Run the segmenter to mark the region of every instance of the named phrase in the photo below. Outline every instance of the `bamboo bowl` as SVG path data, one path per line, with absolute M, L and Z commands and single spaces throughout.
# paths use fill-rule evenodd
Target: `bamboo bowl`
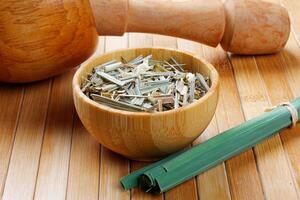
M 203 132 L 210 122 L 215 112 L 218 99 L 219 77 L 217 71 L 211 64 L 200 58 L 190 54 L 174 50 L 162 48 L 140 48 L 138 49 L 129 49 L 116 51 L 99 56 L 81 66 L 76 73 L 73 79 L 73 93 L 75 106 L 80 119 L 90 134 L 96 138 L 96 140 L 109 149 L 134 160 L 153 160 L 177 151 L 189 145 Z M 179 62 L 187 64 L 187 70 L 194 72 L 200 72 L 210 77 L 211 81 L 211 87 L 206 95 L 196 102 L 187 106 L 174 110 L 157 113 L 146 113 L 122 111 L 105 106 L 91 100 L 81 91 L 80 86 L 84 77 L 96 66 L 109 61 L 113 59 L 120 60 L 121 56 L 128 60 L 132 59 L 140 55 L 148 55 L 152 54 L 154 59 L 161 60 L 169 58 L 173 55 Z

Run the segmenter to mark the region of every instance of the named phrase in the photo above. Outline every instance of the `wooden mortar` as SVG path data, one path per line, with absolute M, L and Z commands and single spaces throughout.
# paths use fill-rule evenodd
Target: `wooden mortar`
M 275 53 L 282 49 L 288 38 L 290 30 L 289 16 L 286 10 L 281 6 L 256 0 L 227 0 L 224 5 L 218 0 L 91 0 L 71 0 L 67 1 L 43 0 L 13 0 L 0 3 L 0 81 L 11 82 L 29 82 L 44 79 L 61 73 L 84 62 L 93 52 L 97 44 L 97 35 L 121 35 L 127 32 L 144 32 L 161 34 L 185 38 L 215 47 L 220 43 L 225 50 L 239 54 L 264 54 Z

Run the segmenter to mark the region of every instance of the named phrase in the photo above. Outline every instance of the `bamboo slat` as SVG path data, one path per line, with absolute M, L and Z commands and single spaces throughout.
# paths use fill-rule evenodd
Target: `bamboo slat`
M 129 33 L 129 47 L 149 47 L 153 46 L 153 35 L 151 34 L 132 33 Z
M 100 181 L 99 200 L 106 199 L 118 199 L 123 200 L 130 199 L 130 192 L 128 191 L 124 191 L 119 183 L 120 178 L 124 176 L 129 173 L 129 161 L 119 155 L 116 154 L 105 148 L 101 148 L 101 160 L 100 165 L 101 163 L 100 172 Z
M 168 199 L 173 200 L 186 198 L 187 199 L 198 199 L 198 197 L 196 179 L 192 178 L 194 179 L 192 179 L 165 193 L 165 199 Z M 154 46 L 158 46 L 172 48 L 176 48 L 178 47 L 177 43 L 177 39 L 172 37 L 168 37 L 159 35 L 154 35 L 153 38 L 153 44 Z
M 222 132 L 239 124 L 244 121 L 242 110 L 240 105 L 240 101 L 232 69 L 227 59 L 226 53 L 219 47 L 216 49 L 209 47 L 203 45 L 203 53 L 201 48 L 199 48 L 199 44 L 194 43 L 194 45 L 187 45 L 188 43 L 193 44 L 193 42 L 187 42 L 186 40 L 184 45 L 179 38 L 178 43 L 179 46 L 183 46 L 187 50 L 192 51 L 204 57 L 216 67 L 220 75 L 220 93 L 219 102 L 216 113 L 217 124 L 216 131 Z M 263 199 L 263 194 L 253 152 L 251 150 L 233 158 L 226 162 L 226 167 L 227 175 L 230 186 L 231 198 L 234 199 L 246 199 L 250 198 L 257 199 Z M 200 196 L 201 194 L 201 186 L 200 188 Z M 225 191 L 224 189 L 223 195 Z
M 217 124 L 220 132 L 222 132 L 244 122 L 244 118 L 240 100 L 232 68 L 228 60 L 225 52 L 221 48 L 213 49 L 209 47 L 203 47 L 205 58 L 216 67 L 220 75 L 220 93 L 219 102 L 216 113 Z M 248 150 L 240 155 L 233 158 L 226 162 L 226 169 L 230 186 L 232 199 L 263 199 L 264 197 L 255 160 L 255 158 L 252 150 Z
M 3 195 L 3 200 L 19 199 L 30 200 L 33 198 L 34 194 L 36 179 L 39 163 L 41 145 L 42 143 L 48 106 L 49 93 L 52 81 L 48 80 L 37 83 L 31 84 L 25 87 L 24 99 L 23 100 L 23 105 L 20 111 L 20 117 L 17 128 L 8 172 Z
M 299 46 L 300 42 L 299 44 L 300 40 L 300 15 L 299 11 L 300 7 L 300 1 L 296 0 L 271 0 L 273 1 L 280 2 L 289 12 L 293 29 L 292 31 L 293 31 L 296 36 L 296 39 L 298 43 Z
M 71 84 L 72 77 L 74 70 L 72 72 L 66 73 L 61 76 L 56 77 L 53 82 L 52 91 L 50 95 L 49 111 L 48 112 L 45 132 L 41 154 L 39 169 L 36 185 L 35 195 L 35 199 L 51 200 L 56 199 L 56 200 L 65 199 L 66 196 L 70 153 L 73 124 L 74 107 L 73 104 Z
M 281 54 L 288 51 L 288 48 L 286 48 L 279 54 L 272 55 L 265 57 L 256 57 L 256 63 L 261 75 L 261 76 L 265 83 L 265 88 L 267 92 L 267 97 L 270 104 L 276 105 L 282 102 L 287 101 L 293 99 L 293 96 L 284 76 L 283 70 L 284 66 L 287 66 L 280 55 Z M 297 182 L 297 178 L 299 174 L 299 171 L 297 165 L 299 165 L 299 160 L 295 154 L 297 155 L 297 147 L 298 141 L 293 138 L 297 138 L 300 129 L 297 126 L 295 129 L 289 130 L 284 131 L 280 136 L 287 157 L 286 161 L 290 168 L 290 173 L 294 182 L 289 184 L 294 184 L 298 196 L 299 194 L 299 186 Z M 288 9 L 291 18 L 292 26 L 294 29 L 299 30 L 299 25 L 293 20 L 299 19 L 300 16 L 297 10 L 300 6 L 299 1 L 273 0 L 266 0 L 269 2 L 280 4 L 280 3 Z M 290 38 L 293 38 L 294 30 L 292 30 Z M 299 38 L 297 34 L 296 35 L 296 39 Z M 290 43 L 291 39 L 287 42 Z
M 80 200 L 86 200 L 84 199 L 94 200 L 98 199 L 99 193 L 99 187 L 100 165 L 100 146 L 95 139 L 91 137 L 83 126 L 78 117 L 75 113 L 75 117 L 73 129 L 72 143 L 70 159 L 69 175 L 68 179 L 67 198 L 65 199 L 71 200 L 75 199 Z M 95 52 L 89 60 L 98 55 L 102 54 L 104 51 L 105 37 L 99 37 L 99 43 L 97 48 Z
M 130 48 L 145 47 L 151 47 L 153 44 L 153 35 L 149 34 L 134 33 L 130 33 L 129 36 L 129 46 Z M 133 189 L 131 192 L 131 199 L 134 200 L 151 200 L 149 199 L 161 200 L 163 199 L 163 195 L 161 194 L 157 195 L 153 195 L 147 194 L 144 192 L 138 189 Z M 132 172 L 141 168 L 149 164 L 149 163 L 138 162 L 136 161 L 131 161 L 130 166 L 131 169 L 129 170 Z
M 280 54 L 270 56 L 266 57 L 256 57 L 257 65 L 263 80 L 265 81 L 265 86 L 269 100 L 272 105 L 277 105 L 283 102 L 289 101 L 295 98 L 292 94 L 291 90 L 288 84 L 285 80 L 284 70 L 285 62 Z M 299 126 L 291 129 L 286 130 L 280 135 L 287 158 L 287 162 L 288 162 L 295 185 L 299 192 L 299 186 L 296 182 L 296 177 L 299 177 L 299 173 L 300 171 L 296 171 L 300 163 L 300 159 L 296 155 L 300 154 L 299 146 L 300 144 L 300 140 L 295 139 L 300 137 L 300 131 Z M 293 163 L 293 165 L 290 164 Z
M 99 196 L 99 200 L 106 199 L 119 199 L 121 200 L 126 199 L 130 199 L 130 191 L 123 191 L 119 183 L 120 178 L 125 175 L 129 173 L 129 161 L 126 159 L 110 151 L 103 147 L 101 148 L 100 175 L 100 183 Z M 128 47 L 128 36 L 127 34 L 122 37 L 106 37 L 105 51 L 111 51 L 115 49 Z
M 160 35 L 158 35 L 154 34 L 153 37 L 153 46 L 158 47 L 165 47 L 172 48 L 176 49 L 177 47 L 177 39 L 175 37 L 171 37 Z
M 230 200 L 231 196 L 226 172 L 224 163 L 223 163 L 204 173 L 198 176 L 197 175 L 198 191 L 200 199 L 215 199 Z M 205 131 L 193 144 L 195 145 L 207 140 L 208 139 L 218 134 L 219 133 L 216 121 L 216 118 L 214 117 L 208 128 Z
M 293 31 L 288 41 L 285 49 L 280 53 L 283 57 L 285 62 L 284 71 L 285 77 L 285 81 L 288 82 L 292 92 L 293 96 L 300 96 L 300 52 L 299 54 L 300 46 L 300 41 L 299 37 L 300 33 L 300 28 L 299 24 L 300 20 L 300 15 L 298 11 L 299 11 L 300 7 L 300 2 L 295 0 L 288 1 L 286 0 L 281 0 L 280 2 L 287 8 L 292 18 L 292 23 Z M 298 28 L 296 27 L 299 26 Z
M 100 146 L 87 132 L 78 118 L 77 114 L 75 114 L 74 126 L 73 128 L 72 145 L 70 159 L 69 176 L 68 178 L 67 199 L 93 199 L 98 199 L 99 188 L 100 164 L 99 162 L 100 158 Z M 100 38 L 99 44 L 95 52 L 89 60 L 98 55 L 104 52 L 104 44 L 105 38 Z
M 295 29 L 297 33 L 300 31 L 299 20 L 300 15 L 296 9 L 300 9 L 300 5 L 299 1 L 273 0 L 268 0 L 271 2 L 280 4 L 280 3 L 288 9 L 291 18 L 292 26 L 292 31 L 289 39 L 286 48 L 278 54 L 273 55 L 266 57 L 256 57 L 257 66 L 265 83 L 265 87 L 268 94 L 268 99 L 271 104 L 276 105 L 282 102 L 291 100 L 299 96 L 300 89 L 299 84 L 294 84 L 295 79 L 299 78 L 300 74 L 299 62 L 300 60 L 299 48 L 297 48 L 297 37 L 299 40 L 299 35 L 295 34 Z M 300 159 L 298 158 L 300 141 L 299 139 L 300 135 L 300 127 L 294 127 L 296 128 L 286 130 L 281 133 L 280 137 L 287 157 L 287 161 L 293 178 L 293 183 L 299 199 L 299 184 L 300 182 L 298 178 L 300 174 Z
M 300 51 L 299 53 L 300 48 L 295 39 L 295 35 L 292 35 L 289 40 L 285 51 L 281 52 L 281 56 L 283 57 L 285 64 L 285 66 L 282 66 L 284 70 L 285 80 L 289 85 L 291 89 L 291 91 L 294 97 L 299 96 L 300 96 Z
M 295 39 L 295 35 L 292 35 L 289 40 L 287 44 L 286 50 L 280 53 L 280 55 L 284 62 L 284 66 L 280 66 L 280 75 L 284 82 L 279 84 L 287 83 L 289 88 L 287 92 L 288 95 L 294 97 L 300 97 L 300 64 L 299 66 L 300 60 L 300 55 L 299 48 Z M 287 153 L 290 159 L 292 169 L 294 173 L 295 181 L 295 185 L 298 191 L 298 195 L 299 197 L 300 179 L 299 181 L 300 169 L 299 149 L 298 147 L 300 140 L 299 133 L 300 135 L 300 130 L 299 126 L 290 130 L 286 130 L 282 135 L 282 139 Z
M 197 177 L 197 186 L 198 192 L 200 199 L 231 199 L 229 187 L 226 173 L 224 164 L 222 164 L 202 174 Z M 187 51 L 195 54 L 204 58 L 202 45 L 197 43 L 182 39 L 178 39 L 178 48 L 181 50 Z M 218 129 L 215 117 L 206 130 L 193 144 L 195 145 L 200 143 L 214 136 L 218 133 Z
M 72 146 L 70 158 L 70 162 L 67 193 L 67 200 L 83 200 L 87 199 L 92 200 L 97 200 L 98 198 L 99 187 L 100 165 L 99 161 L 100 151 L 100 145 L 89 135 L 77 116 L 75 116 L 74 124 L 72 142 Z
M 15 134 L 19 119 L 19 115 L 22 104 L 23 103 L 24 89 L 23 87 L 6 85 L 1 83 L 0 88 L 0 121 L 1 125 L 0 134 L 0 197 L 2 196 L 5 183 L 10 160 L 10 158 L 14 142 Z
M 107 36 L 105 42 L 105 46 L 104 48 L 105 52 L 113 51 L 114 50 L 120 49 L 124 48 L 123 49 L 128 47 L 128 41 L 129 43 L 128 36 L 129 38 L 128 34 L 125 34 L 125 35 L 121 37 L 113 36 Z
M 291 199 L 297 199 L 297 194 L 293 182 L 293 178 L 289 169 L 289 163 L 286 158 L 284 150 L 279 136 L 277 135 L 254 148 L 257 160 L 257 163 L 266 199 L 280 199 L 284 198 Z M 238 88 L 242 103 L 242 105 L 246 119 L 248 120 L 264 112 L 264 109 L 269 106 L 268 99 L 266 95 L 266 89 L 262 80 L 255 61 L 253 57 L 231 56 L 231 62 L 234 70 Z

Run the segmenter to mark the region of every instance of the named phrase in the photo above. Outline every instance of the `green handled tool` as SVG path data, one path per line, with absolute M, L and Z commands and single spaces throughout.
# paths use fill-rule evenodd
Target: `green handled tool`
M 298 117 L 300 112 L 300 97 L 289 103 L 287 103 L 277 107 L 272 110 L 222 133 L 190 149 L 173 154 L 168 157 L 139 170 L 136 171 L 124 177 L 120 181 L 124 189 L 130 189 L 135 187 L 139 187 L 146 192 L 157 193 L 164 192 L 189 179 L 247 150 L 293 124 L 295 125 L 299 119 Z

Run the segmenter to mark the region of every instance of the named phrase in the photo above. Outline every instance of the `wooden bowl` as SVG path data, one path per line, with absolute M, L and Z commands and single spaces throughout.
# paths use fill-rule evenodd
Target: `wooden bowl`
M 191 54 L 185 53 L 179 51 L 161 48 L 140 48 L 136 49 L 129 49 L 116 51 L 104 54 L 82 65 L 76 73 L 73 79 L 73 93 L 75 106 L 80 119 L 88 131 L 93 136 L 103 145 L 111 150 L 134 160 L 153 160 L 177 151 L 191 144 L 204 130 L 210 122 L 215 112 L 218 99 L 219 77 L 215 68 L 210 64 L 204 60 Z M 194 72 L 199 72 L 210 77 L 211 81 L 211 87 L 207 94 L 198 101 L 184 107 L 178 109 L 162 112 L 154 113 L 132 112 L 118 110 L 100 104 L 91 100 L 81 91 L 80 86 L 84 77 L 96 66 L 114 59 L 119 61 L 122 55 L 127 61 L 141 55 L 153 54 L 154 59 L 159 60 L 169 59 L 172 56 L 176 58 L 178 62 L 187 64 L 187 70 Z

